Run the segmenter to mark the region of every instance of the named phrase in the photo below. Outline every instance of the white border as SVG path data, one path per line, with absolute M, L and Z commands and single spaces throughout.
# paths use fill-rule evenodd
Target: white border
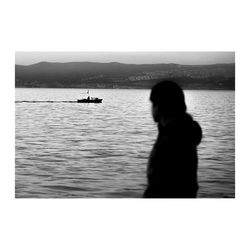
M 2 29 L 1 48 L 1 153 L 1 238 L 2 249 L 127 249 L 249 249 L 249 242 L 246 228 L 249 224 L 249 183 L 249 148 L 245 142 L 249 142 L 249 122 L 247 118 L 249 113 L 249 40 L 247 36 L 248 9 L 245 1 L 216 0 L 204 1 L 193 0 L 185 1 L 141 1 L 137 0 L 129 1 L 107 0 L 73 1 L 37 1 L 25 0 L 23 1 L 5 1 L 2 11 L 1 20 Z M 236 64 L 237 68 L 236 83 L 236 191 L 236 199 L 215 199 L 189 201 L 177 200 L 160 200 L 156 201 L 127 199 L 113 200 L 102 199 L 92 200 L 14 200 L 14 191 L 14 59 L 15 51 L 236 51 Z

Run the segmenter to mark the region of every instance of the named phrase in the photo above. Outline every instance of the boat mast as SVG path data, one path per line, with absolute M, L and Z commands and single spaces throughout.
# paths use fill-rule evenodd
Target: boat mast
M 90 100 L 89 91 L 88 89 L 87 92 L 88 96 L 87 99 Z

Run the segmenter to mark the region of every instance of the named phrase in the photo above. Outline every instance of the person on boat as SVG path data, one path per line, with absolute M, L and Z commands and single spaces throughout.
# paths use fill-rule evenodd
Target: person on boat
M 150 100 L 152 103 L 152 115 L 154 120 L 158 126 L 158 136 L 151 152 L 148 163 L 147 170 L 147 176 L 148 184 L 143 196 L 145 198 L 195 198 L 198 190 L 197 175 L 198 162 L 197 149 L 198 144 L 201 142 L 202 132 L 200 125 L 186 112 L 186 105 L 183 91 L 175 82 L 167 81 L 162 81 L 154 86 L 151 91 Z

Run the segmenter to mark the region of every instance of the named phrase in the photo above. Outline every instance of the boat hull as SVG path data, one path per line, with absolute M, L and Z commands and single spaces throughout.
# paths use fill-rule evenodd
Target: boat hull
M 102 103 L 102 99 L 97 99 L 93 100 L 89 99 L 91 100 L 85 99 L 79 99 L 78 98 L 77 103 Z

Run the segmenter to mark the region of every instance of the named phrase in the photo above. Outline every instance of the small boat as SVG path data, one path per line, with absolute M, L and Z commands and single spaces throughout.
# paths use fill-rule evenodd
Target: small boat
M 104 99 L 100 99 L 96 97 L 91 97 L 88 95 L 88 97 L 87 98 L 79 99 L 78 98 L 77 103 L 102 103 L 102 100 Z M 87 94 L 90 94 L 89 93 L 89 91 L 88 89 Z
M 87 97 L 89 98 L 78 99 L 77 102 L 80 103 L 101 103 L 103 99 L 101 99 L 94 97 Z

